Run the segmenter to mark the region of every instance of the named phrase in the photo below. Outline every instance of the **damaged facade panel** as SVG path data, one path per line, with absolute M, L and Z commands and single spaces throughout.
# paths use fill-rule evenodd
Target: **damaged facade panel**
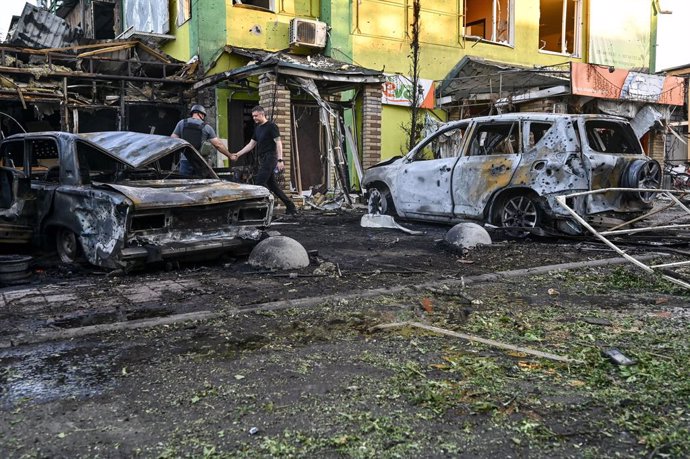
M 221 181 L 192 147 L 181 139 L 128 132 L 107 132 L 77 135 L 58 132 L 45 132 L 36 134 L 18 134 L 5 139 L 0 145 L 0 184 L 3 198 L 0 207 L 0 243 L 31 240 L 37 247 L 55 247 L 63 262 L 73 263 L 83 257 L 91 264 L 107 268 L 118 268 L 170 258 L 212 254 L 217 255 L 225 250 L 258 242 L 271 219 L 273 199 L 266 188 Z M 182 153 L 195 169 L 192 176 L 183 176 L 178 169 Z

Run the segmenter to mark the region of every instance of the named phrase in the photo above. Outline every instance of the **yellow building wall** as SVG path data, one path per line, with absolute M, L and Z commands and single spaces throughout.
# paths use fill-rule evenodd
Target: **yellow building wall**
M 289 23 L 292 18 L 297 17 L 315 19 L 319 16 L 319 0 L 276 0 L 278 7 L 276 13 L 263 11 L 231 4 L 231 0 L 226 0 L 228 4 L 226 12 L 227 34 L 227 43 L 232 46 L 261 49 L 270 51 L 286 49 L 289 42 Z
M 512 26 L 512 45 L 492 43 L 463 38 L 463 13 L 464 5 L 462 0 L 422 0 L 420 42 L 421 79 L 442 80 L 461 59 L 467 55 L 510 64 L 533 66 L 546 66 L 560 64 L 567 61 L 583 61 L 586 57 L 588 0 L 583 0 L 582 8 L 579 52 L 577 57 L 539 51 L 539 40 L 540 0 L 514 0 L 514 18 Z M 351 3 L 352 18 L 351 25 L 352 53 L 353 62 L 362 66 L 390 73 L 410 74 L 410 40 L 409 33 L 412 20 L 412 0 L 359 0 Z M 382 119 L 382 158 L 393 156 L 400 153 L 402 124 L 409 124 L 409 111 L 403 108 L 384 105 Z
M 190 34 L 191 20 L 186 21 L 185 23 L 178 27 L 176 24 L 177 10 L 177 1 L 174 0 L 169 2 L 170 20 L 170 30 L 169 34 L 174 35 L 175 39 L 166 43 L 161 47 L 164 52 L 178 60 L 187 62 L 192 56 L 190 49 Z

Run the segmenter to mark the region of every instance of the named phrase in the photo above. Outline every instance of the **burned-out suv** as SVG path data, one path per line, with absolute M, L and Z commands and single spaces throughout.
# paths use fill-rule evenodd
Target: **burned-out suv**
M 92 264 L 107 268 L 117 268 L 174 257 L 187 259 L 201 255 L 213 255 L 240 245 L 253 245 L 263 237 L 263 229 L 270 224 L 274 200 L 266 188 L 222 181 L 186 141 L 170 137 L 129 132 L 108 132 L 81 134 L 57 132 L 12 135 L 0 143 L 0 243 L 11 244 L 32 242 L 38 245 L 55 246 L 63 262 L 73 262 L 83 258 Z M 193 176 L 182 176 L 179 171 L 180 156 L 184 154 L 194 167 Z
M 571 234 L 580 232 L 579 226 L 565 209 L 557 203 L 556 197 L 577 192 L 611 188 L 658 188 L 662 177 L 659 164 L 645 156 L 639 141 L 629 123 L 622 118 L 594 115 L 517 113 L 449 122 L 422 141 L 406 155 L 385 161 L 366 170 L 362 185 L 368 190 L 370 211 L 396 214 L 404 218 L 445 222 L 473 219 L 503 227 L 527 230 L 554 230 Z M 654 194 L 641 191 L 607 191 L 601 193 L 571 198 L 567 203 L 581 216 L 593 222 L 598 217 L 608 217 L 640 212 L 651 208 Z

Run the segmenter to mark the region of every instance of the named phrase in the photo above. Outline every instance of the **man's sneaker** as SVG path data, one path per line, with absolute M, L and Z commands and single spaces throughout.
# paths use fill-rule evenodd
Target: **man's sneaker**
M 285 213 L 287 215 L 297 215 L 298 212 L 296 207 L 293 203 L 293 205 L 287 206 Z

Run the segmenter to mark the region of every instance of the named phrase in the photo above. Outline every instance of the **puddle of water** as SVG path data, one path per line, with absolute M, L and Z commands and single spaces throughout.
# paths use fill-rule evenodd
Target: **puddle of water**
M 27 400 L 38 403 L 70 397 L 88 397 L 100 394 L 114 383 L 113 376 L 121 350 L 98 342 L 74 343 L 64 342 L 0 350 L 0 406 L 8 408 Z

